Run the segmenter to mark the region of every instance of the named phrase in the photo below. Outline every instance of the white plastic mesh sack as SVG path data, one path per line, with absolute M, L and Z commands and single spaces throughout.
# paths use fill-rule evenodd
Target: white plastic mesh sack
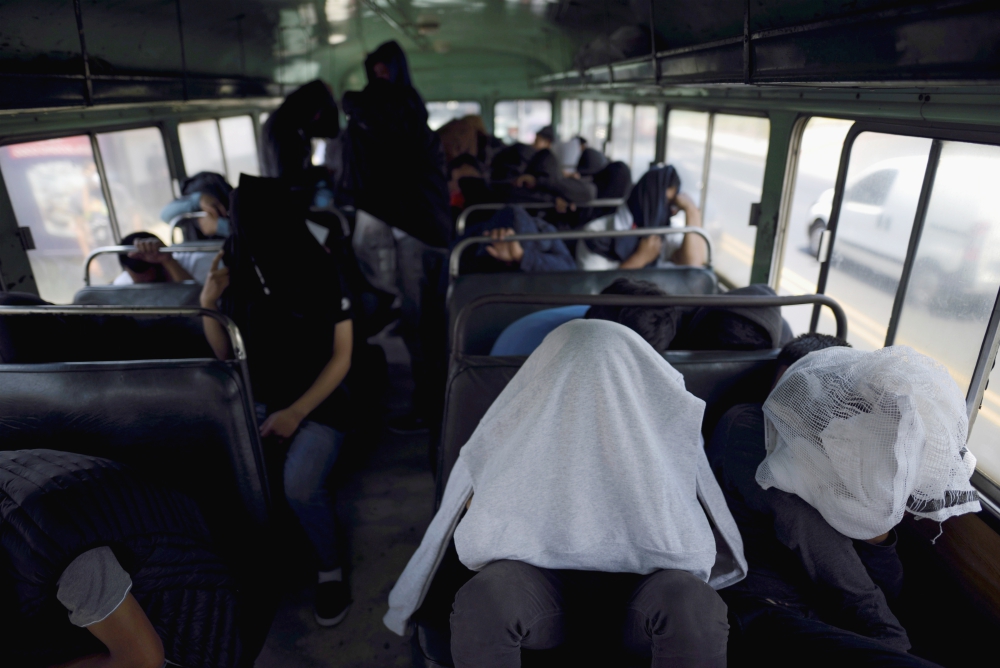
M 892 346 L 871 353 L 839 346 L 811 353 L 788 368 L 764 405 L 767 456 L 757 469 L 756 480 L 765 490 L 773 486 L 797 495 L 814 507 L 837 530 L 853 539 L 869 539 L 885 533 L 900 522 L 905 511 L 938 521 L 981 509 L 970 480 L 977 460 L 965 447 L 968 425 L 964 396 L 943 366 L 906 346 Z

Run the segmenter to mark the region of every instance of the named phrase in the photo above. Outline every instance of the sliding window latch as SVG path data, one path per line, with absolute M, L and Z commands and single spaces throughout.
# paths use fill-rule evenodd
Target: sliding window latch
M 18 228 L 18 232 L 24 251 L 35 250 L 36 248 L 30 227 L 22 226 Z
M 759 202 L 751 204 L 750 209 L 749 226 L 753 227 L 757 227 L 759 221 L 761 208 Z

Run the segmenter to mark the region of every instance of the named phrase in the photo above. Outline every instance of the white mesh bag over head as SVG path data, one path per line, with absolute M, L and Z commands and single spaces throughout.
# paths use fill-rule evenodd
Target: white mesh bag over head
M 815 508 L 834 528 L 853 539 L 869 539 L 885 533 L 900 522 L 905 511 L 938 521 L 981 509 L 970 480 L 977 460 L 965 447 L 968 425 L 964 395 L 942 365 L 908 347 L 892 346 L 870 353 L 840 346 L 810 353 L 787 369 L 764 405 L 767 455 L 756 472 L 756 481 L 765 489 L 774 487 L 799 496 Z

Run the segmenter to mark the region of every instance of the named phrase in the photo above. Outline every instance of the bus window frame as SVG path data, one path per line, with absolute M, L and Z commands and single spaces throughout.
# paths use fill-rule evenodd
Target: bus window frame
M 873 132 L 931 139 L 932 143 L 926 167 L 899 285 L 894 300 L 885 345 L 892 345 L 906 295 L 908 279 L 911 275 L 934 182 L 942 142 L 951 141 L 1000 146 L 1000 130 L 978 129 L 947 125 L 855 120 L 844 141 L 840 159 L 829 221 L 826 254 L 821 263 L 816 292 L 821 294 L 825 292 L 843 199 L 852 148 L 857 137 L 865 132 Z M 1000 292 L 998 290 L 969 385 L 966 402 L 970 434 L 973 428 L 1000 345 Z M 973 475 L 973 484 L 986 501 L 983 505 L 1000 519 L 1000 487 L 978 472 Z M 818 312 L 814 309 L 810 330 L 815 332 L 818 321 Z
M 97 139 L 97 135 L 139 129 L 154 128 L 159 131 L 172 181 L 177 178 L 174 161 L 171 153 L 164 121 L 151 122 L 139 122 L 109 125 L 85 130 L 71 131 L 63 130 L 48 132 L 11 135 L 0 138 L 0 147 L 68 137 L 88 136 L 101 186 L 102 193 L 108 210 L 109 223 L 115 243 L 120 244 L 121 235 L 103 159 Z M 0 180 L 0 185 L 5 189 L 5 195 L 9 200 L 10 196 L 6 189 L 6 183 Z

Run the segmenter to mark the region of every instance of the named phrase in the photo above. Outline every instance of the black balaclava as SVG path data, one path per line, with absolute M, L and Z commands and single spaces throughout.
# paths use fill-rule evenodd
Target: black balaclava
M 413 87 L 405 53 L 396 41 L 392 40 L 382 44 L 365 59 L 365 66 L 368 82 L 371 83 L 377 79 L 374 70 L 374 65 L 380 63 L 385 65 L 389 73 L 389 83 L 400 84 Z

